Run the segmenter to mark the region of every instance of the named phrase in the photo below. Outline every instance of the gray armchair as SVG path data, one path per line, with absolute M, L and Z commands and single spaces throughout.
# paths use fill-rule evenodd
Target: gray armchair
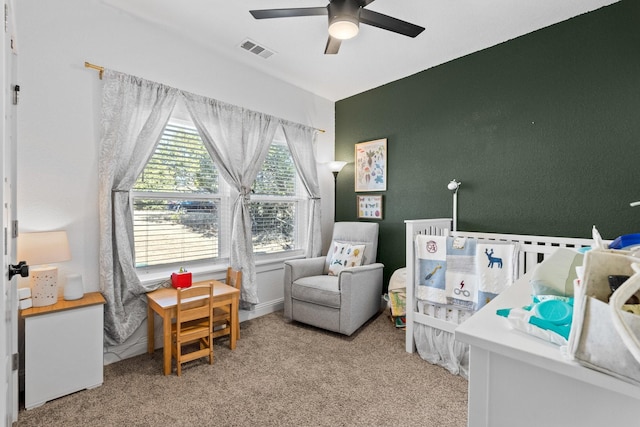
M 380 311 L 383 280 L 383 264 L 376 262 L 378 239 L 378 224 L 362 222 L 339 222 L 334 225 L 332 242 L 347 243 L 354 245 L 365 245 L 361 266 L 345 267 L 336 275 L 328 275 L 332 258 L 332 253 L 322 257 L 284 261 L 284 317 L 289 320 L 293 320 L 343 334 L 349 336 L 373 316 Z

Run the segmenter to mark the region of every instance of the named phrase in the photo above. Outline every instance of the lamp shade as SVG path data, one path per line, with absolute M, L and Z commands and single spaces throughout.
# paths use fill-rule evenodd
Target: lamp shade
M 59 231 L 20 233 L 18 238 L 17 247 L 18 259 L 25 260 L 31 265 L 41 265 L 69 261 L 71 258 L 67 235 L 66 231 L 63 230 Z
M 347 163 L 348 162 L 342 161 L 332 161 L 327 163 L 327 165 L 330 171 L 336 173 L 340 172 Z

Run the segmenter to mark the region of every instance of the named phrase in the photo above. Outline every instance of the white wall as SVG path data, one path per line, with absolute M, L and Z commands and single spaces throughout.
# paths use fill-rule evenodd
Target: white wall
M 97 189 L 98 152 L 100 129 L 101 82 L 97 72 L 83 67 L 85 61 L 244 107 L 326 130 L 317 137 L 317 161 L 324 162 L 333 159 L 334 139 L 334 103 L 220 57 L 214 53 L 179 36 L 120 12 L 95 0 L 21 0 L 17 5 L 19 83 L 22 89 L 18 113 L 18 215 L 21 232 L 60 229 L 67 229 L 73 259 L 61 266 L 61 276 L 73 272 L 82 274 L 86 291 L 98 291 L 98 212 Z M 328 246 L 333 218 L 333 176 L 321 165 L 319 171 L 321 181 L 324 246 Z M 270 269 L 268 274 L 258 273 L 259 294 L 273 302 L 282 296 L 282 277 Z

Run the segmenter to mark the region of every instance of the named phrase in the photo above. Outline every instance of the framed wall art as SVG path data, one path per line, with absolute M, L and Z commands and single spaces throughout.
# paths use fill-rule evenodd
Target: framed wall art
M 357 195 L 357 205 L 358 209 L 357 216 L 358 219 L 375 219 L 382 220 L 383 207 L 382 203 L 383 197 L 382 195 Z
M 387 187 L 387 139 L 376 140 L 365 142 L 355 144 L 355 192 L 382 191 L 386 191 Z

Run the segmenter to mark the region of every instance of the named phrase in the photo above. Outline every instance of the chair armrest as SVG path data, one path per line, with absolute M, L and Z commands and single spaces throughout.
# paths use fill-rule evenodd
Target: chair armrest
M 341 271 L 339 277 L 339 284 L 341 295 L 341 302 L 340 325 L 341 332 L 350 335 L 367 320 L 380 310 L 383 285 L 383 269 L 384 265 L 380 263 L 374 263 L 372 264 L 356 267 L 346 268 Z
M 351 274 L 361 274 L 364 272 L 374 270 L 380 270 L 384 268 L 384 265 L 381 263 L 371 263 L 373 264 L 369 264 L 355 267 L 347 267 L 340 271 L 340 276 L 344 273 Z
M 326 256 L 302 259 L 288 260 L 284 262 L 285 268 L 285 276 L 288 277 L 286 281 L 288 283 L 292 283 L 298 279 L 304 277 L 314 276 L 323 274 L 326 260 Z
M 292 319 L 292 303 L 291 290 L 293 282 L 303 277 L 323 275 L 326 258 L 325 256 L 319 257 L 302 259 L 288 260 L 284 262 L 284 318 L 290 320 Z
M 339 286 L 342 292 L 350 292 L 352 287 L 359 287 L 366 286 L 369 288 L 375 288 L 380 284 L 380 295 L 382 295 L 382 278 L 384 265 L 381 263 L 373 263 L 371 264 L 355 267 L 344 268 L 339 274 Z

